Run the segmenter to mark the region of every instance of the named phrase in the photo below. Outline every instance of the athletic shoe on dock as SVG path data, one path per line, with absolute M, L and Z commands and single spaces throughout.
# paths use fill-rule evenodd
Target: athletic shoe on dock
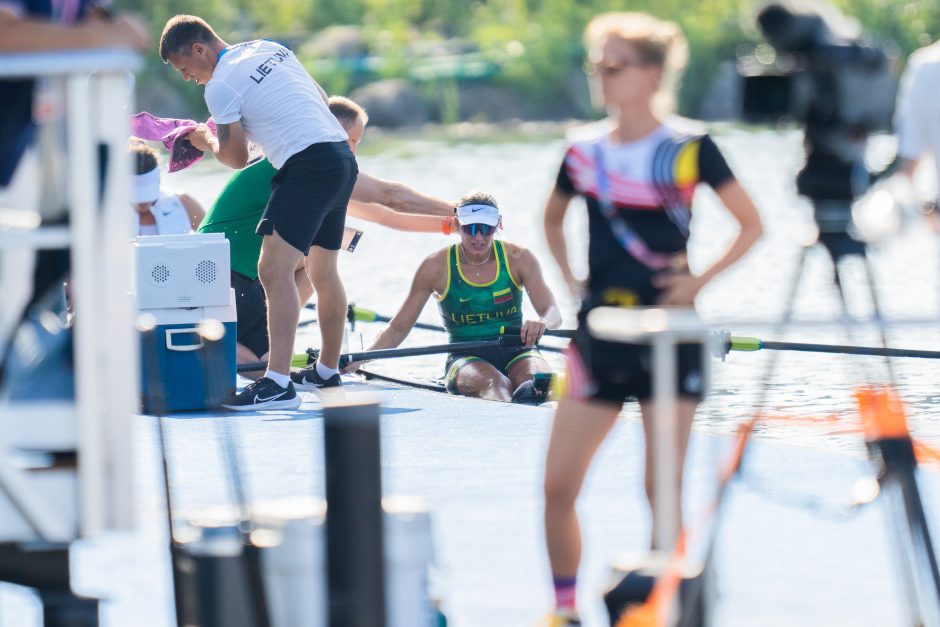
M 518 386 L 512 395 L 512 402 L 514 403 L 538 405 L 548 400 L 547 390 L 540 389 L 533 380 L 529 380 L 524 382 Z
M 299 371 L 290 373 L 291 380 L 298 390 L 311 390 L 341 386 L 342 382 L 341 375 L 337 373 L 326 379 L 322 378 L 316 371 L 316 363 L 304 367 Z
M 247 386 L 240 392 L 234 395 L 228 400 L 222 403 L 222 407 L 232 411 L 256 411 L 282 409 L 298 409 L 302 403 L 296 393 L 293 383 L 289 383 L 285 389 L 272 380 L 266 377 L 262 377 Z

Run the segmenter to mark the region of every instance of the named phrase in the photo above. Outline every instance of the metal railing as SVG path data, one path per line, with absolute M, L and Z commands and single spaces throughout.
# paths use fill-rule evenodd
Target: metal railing
M 11 537 L 0 523 L 0 541 L 38 540 L 65 542 L 105 530 L 132 526 L 132 416 L 136 409 L 138 381 L 138 342 L 135 330 L 135 307 L 130 295 L 132 214 L 129 208 L 130 165 L 125 144 L 129 135 L 128 108 L 132 99 L 129 76 L 142 65 L 140 56 L 124 48 L 0 55 L 0 80 L 34 78 L 61 94 L 60 113 L 53 123 L 64 125 L 56 149 L 63 155 L 61 180 L 46 163 L 53 158 L 45 145 L 38 148 L 39 172 L 29 184 L 44 189 L 60 183 L 69 227 L 40 226 L 6 231 L 0 239 L 0 251 L 16 248 L 69 248 L 71 259 L 70 282 L 75 304 L 74 346 L 75 398 L 71 406 L 55 403 L 9 401 L 0 405 L 4 425 L 0 430 L 0 499 L 6 498 L 34 532 L 34 538 Z M 62 505 L 48 502 L 53 498 L 36 489 L 33 478 L 10 462 L 22 444 L 16 441 L 27 430 L 32 448 L 61 429 L 74 430 L 74 451 L 78 453 L 77 491 L 68 516 L 62 516 Z M 61 451 L 62 438 L 47 449 Z M 24 271 L 23 282 L 32 278 Z

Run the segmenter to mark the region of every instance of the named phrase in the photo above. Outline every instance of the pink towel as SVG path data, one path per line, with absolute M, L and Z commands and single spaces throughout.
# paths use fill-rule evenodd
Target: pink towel
M 197 149 L 184 137 L 197 128 L 198 123 L 192 120 L 165 118 L 156 117 L 148 112 L 141 112 L 131 118 L 132 133 L 143 140 L 162 141 L 171 154 L 168 170 L 171 173 L 187 168 L 203 158 L 203 151 Z M 211 117 L 206 123 L 214 134 L 217 134 L 216 124 Z

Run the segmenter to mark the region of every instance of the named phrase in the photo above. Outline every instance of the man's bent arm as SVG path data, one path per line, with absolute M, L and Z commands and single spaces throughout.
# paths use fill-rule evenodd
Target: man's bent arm
M 217 124 L 218 140 L 212 147 L 217 160 L 226 165 L 235 169 L 242 169 L 247 165 L 249 154 L 247 142 L 243 126 L 239 120 L 230 124 Z

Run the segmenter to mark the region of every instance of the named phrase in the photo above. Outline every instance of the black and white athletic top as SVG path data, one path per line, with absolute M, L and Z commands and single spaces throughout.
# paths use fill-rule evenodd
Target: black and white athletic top
M 654 275 L 684 263 L 694 191 L 698 183 L 703 182 L 716 189 L 733 179 L 733 174 L 715 144 L 699 124 L 679 118 L 670 118 L 642 140 L 617 144 L 610 137 L 612 126 L 609 120 L 574 129 L 569 135 L 569 144 L 555 184 L 558 189 L 571 195 L 582 195 L 586 201 L 589 219 L 589 264 L 588 297 L 584 303 L 584 310 L 603 305 L 628 306 L 653 305 L 659 292 L 650 282 Z

